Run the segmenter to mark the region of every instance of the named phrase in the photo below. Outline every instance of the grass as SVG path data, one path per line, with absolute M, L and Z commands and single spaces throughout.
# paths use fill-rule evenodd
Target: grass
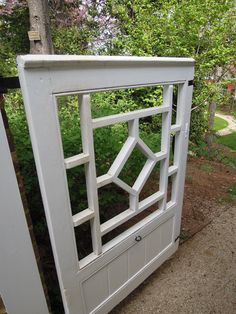
M 202 164 L 204 165 L 200 165 L 202 166 L 200 167 L 202 171 L 203 171 L 209 174 L 213 172 L 213 167 L 211 165 L 207 164 Z
M 213 128 L 216 132 L 227 127 L 228 126 L 228 122 L 222 118 L 216 116 L 214 122 L 214 128 Z
M 228 193 L 233 196 L 236 196 L 236 184 L 234 184 L 229 188 Z
M 234 202 L 236 198 L 236 184 L 233 184 L 228 190 L 226 195 L 221 199 L 221 201 L 223 204 L 227 203 L 225 204 L 230 204 Z
M 236 151 L 236 132 L 233 132 L 233 133 L 223 136 L 219 137 L 217 140 L 217 142 L 230 148 L 235 151 Z

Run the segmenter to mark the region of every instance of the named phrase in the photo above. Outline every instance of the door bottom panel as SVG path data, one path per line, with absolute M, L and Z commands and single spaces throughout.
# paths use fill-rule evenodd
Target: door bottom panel
M 94 273 L 82 283 L 82 287 L 84 302 L 86 309 L 86 313 L 106 313 L 110 310 L 134 289 L 157 268 L 172 254 L 174 253 L 179 244 L 174 242 L 174 216 L 172 216 L 149 233 L 144 236 L 137 239 L 138 241 L 104 266 Z

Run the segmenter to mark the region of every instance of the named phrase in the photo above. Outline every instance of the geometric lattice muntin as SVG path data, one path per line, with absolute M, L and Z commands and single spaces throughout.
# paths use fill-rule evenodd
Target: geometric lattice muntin
M 75 227 L 91 219 L 97 223 L 93 224 L 93 229 L 96 224 L 96 233 L 100 235 L 96 237 L 97 243 L 94 247 L 97 253 L 102 252 L 101 237 L 140 212 L 144 210 L 158 201 L 162 204 L 161 209 L 165 210 L 168 179 L 168 171 L 171 170 L 173 174 L 178 168 L 173 166 L 169 170 L 169 153 L 170 135 L 171 131 L 179 132 L 180 128 L 177 124 L 171 127 L 171 118 L 173 91 L 173 85 L 168 85 L 164 87 L 162 106 L 155 107 L 93 119 L 91 116 L 90 95 L 81 95 L 79 101 L 81 122 L 81 130 L 83 149 L 83 153 L 66 159 L 65 162 L 66 168 L 71 168 L 85 163 L 86 170 L 86 174 L 88 201 L 88 208 L 73 216 L 73 221 Z M 93 138 L 93 130 L 122 122 L 128 122 L 128 136 L 123 146 L 110 167 L 106 174 L 96 177 L 96 168 L 94 155 Z M 116 216 L 101 224 L 99 218 L 99 206 L 97 192 L 98 189 L 110 183 L 114 183 L 129 194 L 129 208 Z M 162 126 L 161 151 L 154 153 L 143 141 L 139 135 L 139 119 L 157 114 L 162 114 Z M 120 179 L 119 176 L 128 159 L 135 148 L 138 148 L 146 158 L 146 162 L 132 186 Z M 139 202 L 139 195 L 150 174 L 158 161 L 161 161 L 160 176 L 160 190 L 143 200 Z

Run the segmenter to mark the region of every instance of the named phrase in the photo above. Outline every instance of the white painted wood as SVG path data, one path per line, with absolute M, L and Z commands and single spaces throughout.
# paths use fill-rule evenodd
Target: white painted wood
M 134 64 L 138 67 L 138 66 L 142 66 L 143 62 L 146 66 L 150 62 L 151 66 L 155 65 L 161 66 L 165 65 L 174 66 L 176 63 L 178 67 L 183 67 L 189 64 L 192 68 L 195 61 L 191 58 L 185 58 L 163 57 L 147 57 L 125 56 L 103 56 L 73 55 L 36 55 L 27 55 L 23 56 L 20 56 L 18 60 L 23 61 L 25 69 L 30 68 L 44 68 L 62 66 L 64 67 L 69 66 L 78 68 L 79 64 L 87 66 L 89 62 L 92 66 L 96 66 L 96 63 L 99 63 L 104 66 L 110 63 L 114 64 L 112 65 L 118 64 L 118 66 L 123 65 L 122 63 L 126 64 L 128 67 Z
M 174 240 L 179 231 L 182 205 L 184 166 L 186 159 L 191 93 L 187 92 L 188 81 L 193 79 L 193 59 L 120 57 L 54 56 L 24 56 L 18 58 L 20 78 L 40 183 L 57 269 L 65 310 L 69 314 L 106 313 L 119 302 L 175 251 L 179 245 Z M 164 98 L 162 106 L 95 119 L 91 117 L 89 92 L 118 89 L 130 87 L 153 86 L 157 84 L 164 85 Z M 80 94 L 80 110 L 83 153 L 64 160 L 57 115 L 56 96 L 67 94 Z M 127 140 L 106 174 L 96 178 L 93 138 L 93 130 L 107 125 L 128 122 L 129 132 Z M 113 182 L 130 194 L 130 207 L 120 214 L 100 225 L 97 189 Z M 89 208 L 72 217 L 65 170 L 81 164 L 85 164 Z M 139 137 L 139 118 L 161 113 L 163 119 L 161 152 L 153 152 Z M 131 187 L 118 177 L 136 145 L 146 157 L 147 161 L 135 182 Z M 90 220 L 92 233 L 93 252 L 79 262 L 75 244 L 74 227 Z M 156 210 L 138 223 L 104 245 L 101 242 L 101 237 L 118 226 L 156 203 Z M 142 201 L 138 201 L 139 193 L 157 161 L 161 161 L 160 190 Z M 173 83 L 179 83 L 179 92 L 176 124 L 171 127 L 172 88 Z M 169 167 L 170 132 L 176 133 L 174 165 Z M 168 177 L 173 177 L 172 199 L 166 204 Z M 136 242 L 137 237 L 142 241 Z
M 121 254 L 136 243 L 135 238 L 137 234 L 144 237 L 175 215 L 174 203 L 170 206 L 169 206 L 166 211 L 157 210 L 130 228 L 125 231 L 121 234 L 112 240 L 107 243 L 103 245 L 103 254 L 98 257 L 92 254 L 81 261 L 80 263 L 81 269 L 84 271 L 78 273 L 79 279 L 83 281 L 90 277 L 92 273 L 94 273 L 108 264 L 112 260 Z M 116 246 L 116 250 L 112 249 Z
M 179 236 L 180 232 L 181 220 L 183 199 L 184 193 L 184 187 L 186 167 L 187 157 L 189 127 L 186 131 L 184 127 L 178 135 L 177 140 L 175 143 L 174 164 L 178 166 L 178 170 L 177 175 L 174 176 L 172 195 L 172 200 L 177 203 L 176 215 L 174 229 L 175 239 Z M 189 124 L 191 112 L 192 96 L 193 90 L 193 86 L 188 86 L 188 82 L 184 82 L 186 83 L 180 85 L 179 88 L 177 106 L 177 113 L 176 122 L 183 125 Z
M 133 186 L 133 189 L 139 193 L 140 193 L 142 189 L 150 175 L 156 163 L 155 161 L 148 159 L 145 164 L 138 177 L 135 182 Z
M 51 78 L 45 74 L 42 69 L 43 79 L 39 80 L 39 73 L 33 73 L 25 70 L 19 66 L 19 76 L 29 128 L 35 159 L 43 202 L 55 260 L 65 311 L 68 314 L 79 314 L 84 312 L 82 305 L 83 301 L 80 285 L 76 278 L 79 267 L 74 232 L 74 228 L 70 204 L 64 161 L 64 157 L 60 135 L 59 122 L 57 116 L 57 105 L 55 97 L 51 93 Z
M 96 273 L 92 276 L 92 279 L 89 279 L 84 282 L 83 282 L 82 286 L 84 293 L 85 302 L 87 311 L 87 313 L 89 313 L 95 308 L 100 305 L 100 303 L 104 301 L 104 299 L 108 298 L 109 297 L 108 276 L 107 269 L 105 268 Z
M 87 93 L 92 91 L 118 89 L 130 87 L 153 86 L 161 83 L 174 84 L 180 83 L 193 78 L 193 68 L 194 60 L 190 58 L 154 58 L 148 57 L 144 58 L 140 57 L 113 57 L 87 56 L 86 58 L 83 56 L 49 56 L 45 55 L 41 57 L 36 57 L 30 55 L 17 57 L 19 67 L 24 67 L 32 72 L 39 72 L 43 69 L 50 72 L 52 91 L 53 94 L 62 93 L 69 93 L 78 92 Z
M 86 181 L 88 200 L 88 207 L 94 211 L 94 219 L 90 220 L 91 228 L 92 239 L 93 249 L 96 254 L 101 254 L 102 250 L 101 236 L 100 231 L 100 223 L 99 210 L 98 199 L 96 169 L 95 164 L 94 147 L 93 140 L 92 121 L 90 99 L 90 95 L 80 95 L 79 100 L 80 120 L 82 141 L 83 151 L 86 155 L 87 153 L 90 157 L 90 161 L 85 164 L 85 171 Z
M 112 218 L 101 225 L 101 234 L 104 235 L 117 227 L 136 215 L 157 202 L 158 201 L 164 198 L 164 192 L 156 192 L 139 203 L 137 209 L 128 209 Z
M 65 159 L 65 163 L 66 169 L 70 169 L 75 167 L 86 163 L 89 162 L 89 154 L 86 154 L 82 153 L 77 155 L 76 155 Z
M 156 160 L 156 156 L 155 155 L 147 145 L 139 138 L 138 142 L 137 140 L 137 145 L 141 151 L 146 157 L 151 159 Z
M 120 179 L 116 177 L 113 180 L 113 182 L 124 190 L 133 195 L 136 195 L 137 193 L 134 188 L 130 187 L 130 186 Z
M 111 183 L 112 183 L 112 181 L 113 177 L 109 174 L 107 174 L 97 177 L 97 188 L 99 188 Z
M 166 210 L 167 191 L 168 183 L 168 179 L 169 157 L 170 136 L 171 126 L 171 111 L 162 115 L 162 131 L 161 146 L 161 150 L 167 152 L 166 158 L 161 161 L 160 172 L 160 191 L 164 193 L 165 195 L 163 199 L 160 203 L 160 206 L 162 210 Z M 173 98 L 173 85 L 165 85 L 163 91 L 163 105 L 166 106 L 172 106 Z
M 101 224 L 101 234 L 104 235 L 109 232 L 116 228 L 118 226 L 125 222 L 129 219 L 133 217 L 136 213 L 132 209 L 128 209 L 126 210 L 112 218 L 105 222 L 106 223 Z
M 88 208 L 89 209 L 86 209 L 74 215 L 73 216 L 73 221 L 74 227 L 76 227 L 84 223 L 85 222 L 90 220 L 95 217 L 94 211 Z
M 156 203 L 162 199 L 163 199 L 164 195 L 165 195 L 164 192 L 161 192 L 159 191 L 155 193 L 143 200 L 139 202 L 139 207 L 140 211 L 142 211 Z
M 175 133 L 180 131 L 181 129 L 181 125 L 175 124 L 171 126 L 171 132 Z
M 167 153 L 162 151 L 161 152 L 155 153 L 156 162 L 157 161 L 159 161 L 165 159 L 167 157 Z
M 109 289 L 109 293 L 112 294 L 113 293 L 123 285 L 128 279 L 128 256 L 127 251 L 119 256 L 110 263 L 108 267 L 108 277 Z
M 151 239 L 146 237 L 142 241 L 135 245 L 139 246 L 139 250 L 135 250 L 136 247 L 134 246 L 127 252 L 131 256 L 130 261 L 133 262 L 133 268 L 130 269 L 130 279 L 126 283 L 124 287 L 124 285 L 113 294 L 110 298 L 112 298 L 111 300 L 107 299 L 102 303 L 100 307 L 95 308 L 91 313 L 106 313 L 118 302 L 124 298 L 127 295 L 125 294 L 130 292 L 129 288 L 132 287 L 131 291 L 140 283 L 145 279 L 164 261 L 177 249 L 177 246 L 167 234 L 168 238 L 164 242 L 169 243 L 166 247 L 163 241 L 161 240 L 165 238 L 166 227 L 170 228 L 173 224 L 173 218 L 160 225 L 160 235 L 161 241 L 160 246 L 158 251 L 157 249 L 157 254 L 151 261 L 147 262 L 147 253 L 148 247 L 147 243 Z M 159 247 L 159 241 L 155 244 Z M 154 234 L 156 230 L 155 228 Z
M 128 277 L 131 278 L 137 274 L 145 265 L 145 241 L 141 241 L 136 244 L 137 245 L 132 246 L 128 252 Z
M 173 165 L 169 167 L 168 172 L 168 176 L 172 176 L 173 174 L 177 173 L 178 169 L 178 166 L 174 165 Z
M 120 173 L 122 169 L 132 152 L 136 144 L 136 139 L 133 137 L 129 136 L 118 154 L 109 170 L 108 169 L 108 174 L 114 177 L 117 177 Z
M 13 165 L 1 114 L 0 112 L 0 203 L 0 289 L 0 293 L 5 305 L 8 314 L 17 314 L 21 313 L 28 314 L 49 314 L 40 278 L 26 221 Z
M 136 139 L 137 141 L 139 137 L 139 119 L 135 118 L 135 119 L 128 121 L 128 128 L 129 136 L 130 136 Z
M 138 110 L 119 114 L 106 116 L 104 117 L 93 119 L 93 127 L 94 129 L 99 128 L 117 123 L 120 123 L 136 119 L 147 117 L 156 114 L 164 112 L 167 112 L 169 109 L 169 107 L 159 106 L 160 107 L 155 107 Z

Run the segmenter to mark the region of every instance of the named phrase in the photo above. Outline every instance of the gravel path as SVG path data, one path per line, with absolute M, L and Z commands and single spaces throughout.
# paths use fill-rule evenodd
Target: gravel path
M 232 116 L 228 115 L 221 114 L 219 113 L 214 114 L 218 117 L 219 117 L 227 121 L 228 122 L 228 126 L 227 127 L 223 129 L 218 131 L 217 134 L 217 135 L 222 136 L 229 134 L 233 132 L 236 132 L 236 121 Z
M 232 207 L 223 212 L 223 207 L 221 215 L 213 220 L 214 221 L 191 239 L 183 244 L 172 258 L 163 265 L 129 296 L 110 313 L 112 314 L 137 314 L 141 313 L 182 314 L 232 314 L 236 313 L 236 243 L 235 239 L 236 231 L 236 207 Z

